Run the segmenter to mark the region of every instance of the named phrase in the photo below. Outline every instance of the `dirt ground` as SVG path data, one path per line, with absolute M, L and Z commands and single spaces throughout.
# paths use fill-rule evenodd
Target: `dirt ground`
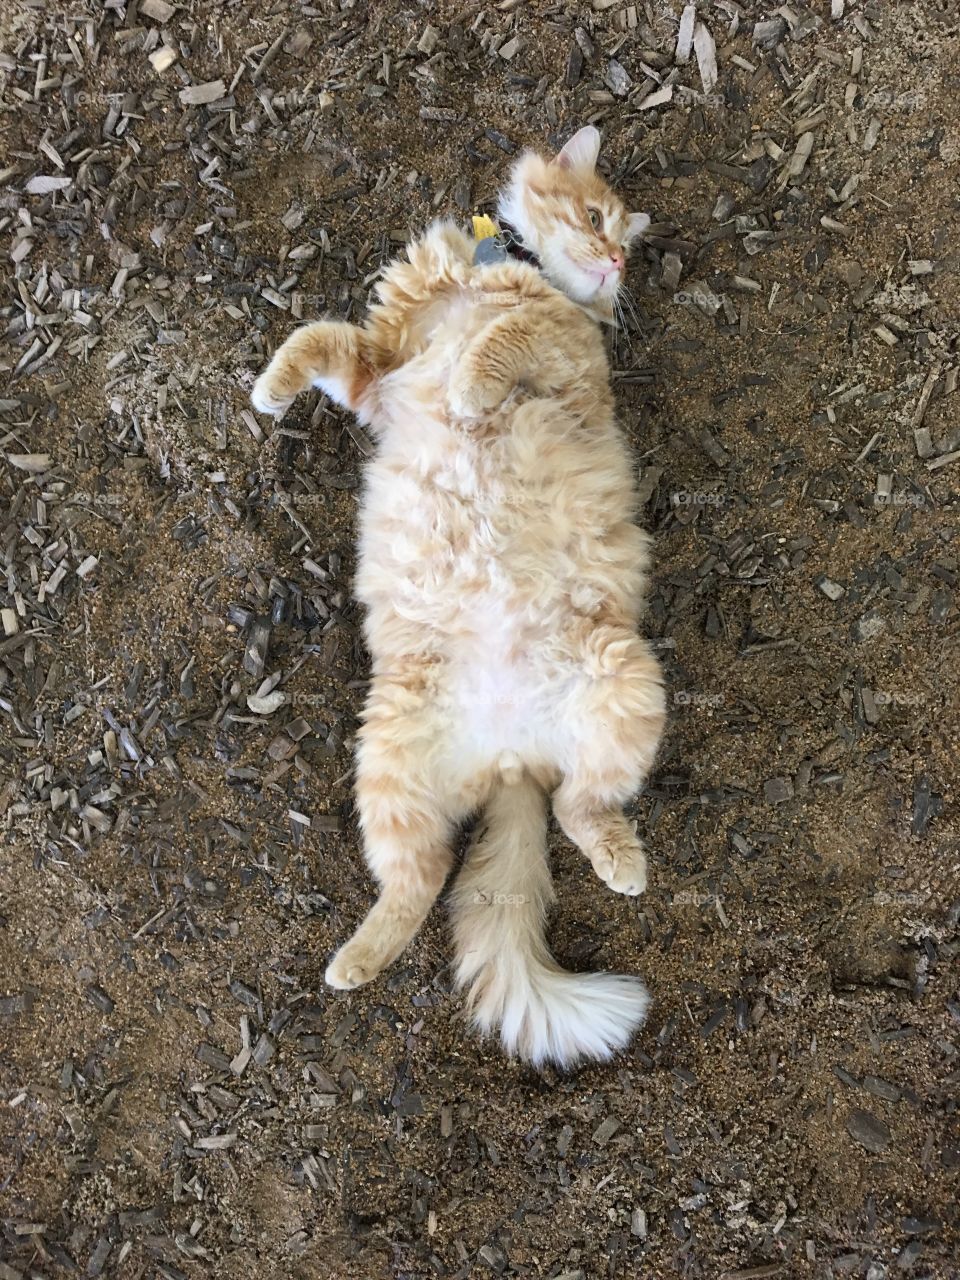
M 0 330 L 0 1279 L 53 1276 L 322 1278 L 439 1277 L 959 1277 L 960 867 L 958 641 L 960 25 L 954 0 L 697 3 L 697 53 L 676 61 L 681 0 L 577 3 L 236 3 L 8 0 L 0 17 Z M 555 145 L 588 120 L 604 131 L 604 164 L 628 202 L 655 222 L 632 264 L 633 323 L 610 339 L 622 421 L 635 450 L 657 564 L 646 628 L 664 662 L 673 714 L 657 769 L 634 809 L 651 854 L 651 889 L 639 900 L 610 896 L 563 840 L 552 838 L 559 899 L 550 940 L 565 965 L 642 973 L 655 1001 L 647 1025 L 621 1060 L 567 1077 L 524 1069 L 468 1034 L 451 980 L 443 909 L 385 978 L 354 994 L 324 989 L 322 968 L 372 900 L 350 798 L 351 745 L 366 669 L 350 575 L 365 435 L 318 396 L 303 399 L 278 427 L 249 414 L 249 387 L 264 358 L 301 317 L 361 314 L 375 274 L 431 216 L 487 208 L 516 149 Z M 288 700 L 266 717 L 245 700 L 274 674 Z

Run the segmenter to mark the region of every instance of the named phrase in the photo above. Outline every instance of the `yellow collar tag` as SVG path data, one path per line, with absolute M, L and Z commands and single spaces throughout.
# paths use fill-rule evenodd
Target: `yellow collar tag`
M 494 222 L 486 215 L 473 215 L 472 218 L 473 229 L 475 240 L 479 242 L 499 235 L 499 230 Z

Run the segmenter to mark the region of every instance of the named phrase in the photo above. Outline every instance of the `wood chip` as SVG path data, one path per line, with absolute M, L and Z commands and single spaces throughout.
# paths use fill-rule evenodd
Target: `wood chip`
M 624 66 L 615 59 L 610 59 L 607 64 L 604 75 L 604 81 L 613 94 L 619 97 L 625 97 L 633 85 L 632 79 Z
M 681 14 L 674 60 L 677 65 L 684 65 L 689 62 L 694 40 L 694 31 L 696 23 L 696 4 L 690 3 L 685 5 Z
M 186 106 L 206 105 L 223 98 L 226 94 L 226 86 L 223 80 L 215 80 L 205 83 L 186 87 L 179 91 L 179 97 L 182 104 Z
M 718 73 L 715 43 L 712 34 L 704 23 L 698 22 L 695 27 L 693 42 L 704 93 L 708 95 L 712 94 L 717 85 Z
M 821 592 L 833 601 L 838 601 L 845 595 L 846 589 L 838 583 L 827 577 L 822 577 L 818 579 L 816 584 Z
M 417 46 L 418 51 L 427 55 L 432 54 L 436 48 L 440 37 L 440 33 L 438 29 L 428 23 L 418 41 Z
M 43 195 L 69 188 L 73 183 L 73 179 L 68 176 L 54 176 L 38 175 L 29 179 L 25 185 L 25 190 L 30 194 L 38 194 Z
M 954 450 L 934 458 L 926 463 L 927 468 L 931 471 L 935 471 L 960 461 L 960 450 Z
M 642 111 L 665 105 L 671 101 L 674 93 L 674 89 L 673 85 L 664 85 L 643 98 L 637 105 L 637 109 Z
M 138 7 L 138 12 L 162 25 L 168 25 L 176 13 L 176 7 L 165 0 L 140 0 Z
M 614 1135 L 621 1127 L 621 1123 L 616 1117 L 608 1116 L 600 1125 L 593 1134 L 593 1141 L 598 1145 L 605 1146 Z
M 870 121 L 864 136 L 863 145 L 863 151 L 867 153 L 871 152 L 876 146 L 882 126 L 882 120 L 878 117 L 873 117 Z
M 667 252 L 663 255 L 661 271 L 660 287 L 671 294 L 675 292 L 679 283 L 682 272 L 682 260 L 678 254 L 671 252 Z
M 929 370 L 914 412 L 912 425 L 915 430 L 922 425 L 933 391 L 939 379 L 943 364 L 939 363 Z
M 891 1141 L 891 1132 L 887 1125 L 870 1112 L 862 1109 L 854 1109 L 848 1113 L 846 1124 L 847 1132 L 864 1148 L 874 1154 L 881 1154 L 887 1150 Z
M 153 69 L 156 73 L 161 74 L 176 62 L 179 56 L 176 50 L 169 46 L 164 45 L 153 51 L 148 56 L 149 60 Z
M 220 1151 L 230 1149 L 236 1144 L 238 1134 L 233 1133 L 205 1136 L 197 1139 L 194 1145 L 201 1151 Z
M 786 178 L 791 179 L 796 179 L 802 174 L 813 149 L 815 135 L 811 130 L 800 137 L 786 168 Z
M 794 788 L 792 780 L 786 777 L 780 777 L 767 780 L 764 785 L 764 797 L 768 804 L 781 804 L 793 798 L 794 794 Z
M 46 453 L 35 453 L 31 454 L 6 454 L 7 461 L 15 468 L 32 473 L 41 473 L 49 469 L 51 464 L 51 456 Z

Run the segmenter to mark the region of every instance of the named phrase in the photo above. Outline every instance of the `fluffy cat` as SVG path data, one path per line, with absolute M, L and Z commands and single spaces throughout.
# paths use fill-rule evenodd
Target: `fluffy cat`
M 286 340 L 255 384 L 252 401 L 258 410 L 280 416 L 300 391 L 318 386 L 373 430 L 378 452 L 366 468 L 356 592 L 366 609 L 365 634 L 372 657 L 372 681 L 358 738 L 356 793 L 368 864 L 381 889 L 375 905 L 326 970 L 327 983 L 346 990 L 372 980 L 413 938 L 443 888 L 453 862 L 451 841 L 460 822 L 479 811 L 478 831 L 452 892 L 457 978 L 480 1030 L 499 1029 L 505 1049 L 535 1064 L 606 1058 L 625 1045 L 644 1015 L 648 997 L 639 979 L 620 975 L 570 973 L 557 966 L 544 941 L 544 919 L 554 893 L 545 849 L 547 796 L 560 826 L 611 889 L 633 895 L 646 887 L 645 853 L 621 807 L 638 791 L 653 761 L 665 717 L 659 664 L 636 632 L 648 560 L 647 536 L 636 527 L 632 460 L 616 423 L 600 322 L 611 320 L 627 251 L 650 220 L 627 211 L 596 171 L 600 134 L 585 127 L 550 161 L 528 152 L 516 163 L 498 209 L 520 256 L 474 266 L 475 242 L 450 222 L 436 222 L 385 272 L 364 325 L 322 321 L 301 327 Z

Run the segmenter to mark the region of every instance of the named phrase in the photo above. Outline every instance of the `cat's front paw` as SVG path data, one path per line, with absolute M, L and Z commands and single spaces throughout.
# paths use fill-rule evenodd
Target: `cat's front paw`
M 269 368 L 256 379 L 251 395 L 251 401 L 258 412 L 271 415 L 277 418 L 282 417 L 293 401 L 294 396 L 285 394 L 279 385 L 275 376 Z
M 460 418 L 478 418 L 490 412 L 503 403 L 509 392 L 509 388 L 492 379 L 473 376 L 454 375 L 448 393 L 448 403 L 453 416 Z

